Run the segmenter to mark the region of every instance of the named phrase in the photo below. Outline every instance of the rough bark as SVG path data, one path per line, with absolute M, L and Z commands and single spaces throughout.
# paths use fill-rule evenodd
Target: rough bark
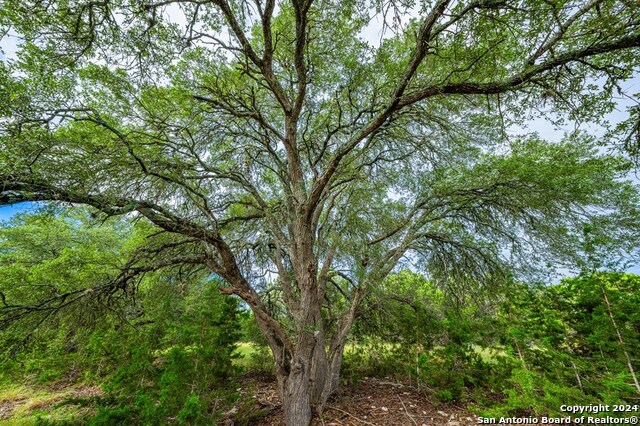
M 308 425 L 314 415 L 322 415 L 328 399 L 338 388 L 340 369 L 344 344 L 339 347 L 337 352 L 328 355 L 320 341 L 307 341 L 305 346 L 301 347 L 299 353 L 288 359 L 280 357 L 276 362 L 276 372 L 279 388 L 282 398 L 286 424 L 290 426 Z M 309 352 L 313 353 L 309 356 Z
M 283 403 L 286 425 L 297 426 L 309 424 L 314 415 L 321 415 L 328 399 L 338 389 L 340 368 L 348 330 L 355 316 L 352 308 L 344 320 L 339 323 L 330 339 L 329 346 L 321 310 L 323 293 L 318 281 L 317 262 L 310 246 L 305 243 L 299 245 L 294 264 L 298 286 L 300 291 L 299 308 L 295 312 L 296 321 L 295 338 L 290 348 L 282 348 L 277 345 L 270 345 L 275 359 L 278 384 Z
M 280 384 L 285 418 L 287 426 L 304 425 L 308 425 L 312 418 L 312 404 L 310 392 L 310 368 L 309 361 L 304 359 L 300 356 L 296 356 L 287 370 L 280 370 L 278 374 L 289 373 L 284 377 L 278 378 Z

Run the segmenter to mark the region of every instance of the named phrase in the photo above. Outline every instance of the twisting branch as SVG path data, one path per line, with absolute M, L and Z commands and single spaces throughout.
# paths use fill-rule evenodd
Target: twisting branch
M 449 94 L 466 95 L 486 95 L 503 93 L 514 90 L 538 76 L 546 72 L 572 62 L 576 62 L 582 59 L 626 48 L 640 47 L 640 34 L 632 34 L 613 41 L 592 45 L 573 51 L 566 52 L 535 66 L 529 66 L 511 78 L 502 82 L 480 83 L 467 82 L 463 83 L 448 83 L 426 87 L 403 96 L 397 106 L 404 107 L 434 96 Z
M 331 180 L 343 158 L 365 139 L 379 129 L 397 109 L 405 91 L 428 52 L 429 44 L 433 36 L 432 31 L 435 24 L 443 14 L 450 0 L 440 0 L 424 21 L 420 31 L 413 56 L 385 109 L 380 112 L 344 146 L 336 152 L 330 160 L 324 172 L 314 183 L 308 202 L 311 212 L 317 208 L 320 200 L 327 186 Z

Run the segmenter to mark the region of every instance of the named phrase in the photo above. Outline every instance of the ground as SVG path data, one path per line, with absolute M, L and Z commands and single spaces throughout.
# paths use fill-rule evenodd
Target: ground
M 372 378 L 363 378 L 359 383 L 344 387 L 335 397 L 331 399 L 322 418 L 314 421 L 314 426 L 410 425 L 442 425 L 459 426 L 476 424 L 475 415 L 459 406 L 437 404 L 423 392 L 407 384 L 398 383 L 391 380 Z M 69 383 L 47 388 L 23 386 L 3 390 L 0 394 L 0 424 L 8 426 L 26 426 L 35 424 L 38 416 L 42 416 L 54 424 L 62 419 L 78 418 L 84 414 L 89 414 L 93 408 L 81 404 L 82 399 L 100 395 L 100 389 L 96 387 L 74 385 Z M 254 426 L 284 426 L 284 422 L 281 403 L 276 391 L 276 383 L 271 379 L 257 376 L 245 376 L 240 381 L 242 401 L 227 412 L 223 421 L 225 426 L 234 426 L 248 422 Z
M 437 404 L 423 392 L 409 385 L 379 378 L 364 378 L 357 384 L 345 387 L 333 398 L 329 402 L 322 418 L 314 421 L 313 426 L 352 426 L 370 425 L 399 426 L 445 425 L 456 426 L 476 424 L 476 416 L 460 406 Z M 282 407 L 273 381 L 258 380 L 255 388 L 248 387 L 244 393 L 255 399 L 254 412 L 261 415 L 249 424 L 259 426 L 284 426 Z M 233 425 L 233 421 L 229 419 L 228 424 Z
M 42 387 L 44 386 L 21 385 L 6 387 L 0 391 L 0 424 L 4 426 L 29 426 L 35 424 L 40 416 L 54 423 L 79 419 L 95 411 L 90 405 L 86 405 L 83 401 L 89 401 L 91 398 L 103 394 L 98 386 L 81 385 L 64 382 L 60 382 L 54 386 Z

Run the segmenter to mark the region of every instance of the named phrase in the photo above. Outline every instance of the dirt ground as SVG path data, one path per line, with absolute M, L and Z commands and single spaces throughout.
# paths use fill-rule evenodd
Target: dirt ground
M 453 405 L 437 405 L 424 393 L 408 385 L 389 380 L 374 378 L 365 378 L 356 385 L 344 386 L 338 394 L 330 400 L 321 419 L 315 419 L 312 426 L 360 426 L 364 425 L 387 426 L 426 426 L 439 425 L 460 426 L 476 424 L 476 416 L 463 408 Z M 221 425 L 226 426 L 250 425 L 257 426 L 284 426 L 282 404 L 276 390 L 276 385 L 273 379 L 261 377 L 244 377 L 239 382 L 241 397 L 237 404 L 222 419 Z M 54 409 L 57 404 L 67 398 L 86 398 L 102 395 L 99 387 L 85 386 L 74 387 L 70 383 L 49 389 L 46 393 L 29 397 L 22 395 L 0 400 L 0 424 L 20 413 L 29 413 L 35 410 L 47 412 Z
M 360 426 L 365 425 L 388 426 L 423 426 L 440 425 L 459 426 L 476 424 L 476 416 L 463 408 L 451 405 L 442 405 L 438 406 L 423 393 L 412 387 L 383 379 L 365 378 L 359 384 L 345 388 L 329 402 L 322 418 L 314 420 L 313 426 Z M 254 411 L 258 415 L 250 424 L 256 426 L 284 426 L 282 405 L 277 394 L 275 383 L 263 380 L 254 390 L 247 390 L 255 400 Z

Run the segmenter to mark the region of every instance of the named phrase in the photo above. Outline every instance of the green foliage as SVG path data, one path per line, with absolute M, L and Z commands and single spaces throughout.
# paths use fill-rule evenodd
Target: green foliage
M 171 0 L 167 1 L 3 0 L 0 6 L 0 34 L 21 37 L 15 56 L 0 62 L 0 205 L 29 201 L 55 201 L 92 206 L 105 217 L 127 216 L 140 220 L 132 229 L 141 237 L 116 248 L 108 243 L 87 253 L 75 253 L 73 240 L 57 239 L 52 256 L 35 242 L 30 245 L 51 258 L 39 268 L 11 257 L 8 278 L 0 283 L 7 323 L 29 316 L 31 325 L 16 326 L 1 339 L 12 349 L 25 344 L 25 335 L 56 344 L 32 350 L 62 364 L 36 363 L 42 381 L 59 376 L 80 350 L 90 366 L 100 357 L 109 359 L 108 365 L 93 374 L 113 375 L 113 391 L 141 392 L 135 404 L 139 421 L 158 421 L 177 409 L 182 420 L 196 422 L 209 396 L 193 381 L 203 373 L 215 381 L 229 365 L 231 353 L 223 337 L 212 332 L 227 326 L 172 299 L 175 288 L 194 286 L 175 297 L 207 294 L 198 288 L 212 271 L 226 279 L 227 293 L 239 295 L 252 307 L 277 359 L 280 384 L 301 365 L 308 380 L 284 411 L 307 422 L 329 393 L 310 389 L 328 363 L 316 348 L 342 349 L 354 316 L 368 313 L 373 322 L 361 326 L 355 344 L 371 347 L 367 364 L 386 374 L 396 362 L 402 372 L 437 387 L 442 399 L 466 399 L 472 387 L 486 386 L 489 366 L 475 351 L 493 347 L 500 338 L 506 354 L 559 380 L 571 380 L 561 368 L 572 357 L 597 345 L 604 354 L 616 353 L 610 366 L 619 372 L 622 359 L 602 315 L 585 343 L 560 334 L 571 325 L 559 314 L 552 323 L 523 300 L 527 322 L 512 321 L 508 307 L 497 313 L 474 304 L 474 288 L 506 283 L 553 262 L 575 265 L 584 260 L 579 248 L 585 221 L 606 236 L 602 241 L 623 253 L 640 231 L 638 188 L 626 178 L 633 162 L 605 146 L 627 146 L 639 132 L 636 117 L 631 117 L 622 136 L 609 132 L 597 138 L 583 130 L 568 131 L 560 141 L 546 141 L 534 132 L 518 136 L 511 132 L 542 116 L 555 126 L 589 123 L 609 129 L 605 116 L 615 108 L 613 100 L 639 68 L 640 21 L 636 2 L 611 0 L 584 2 L 559 0 L 327 1 Z M 112 346 L 76 327 L 78 318 L 98 319 Z M 415 277 L 386 278 L 409 263 L 430 275 L 428 284 Z M 384 26 L 378 41 L 363 38 L 379 18 Z M 176 389 L 190 386 L 197 399 L 176 394 Z M 84 352 L 88 340 L 97 352 Z M 266 282 L 276 270 L 280 279 Z M 496 325 L 494 338 L 484 335 Z M 150 333 L 139 341 L 140 328 Z
M 345 377 L 357 381 L 361 375 L 391 374 L 412 380 L 418 387 L 425 386 L 442 402 L 459 401 L 473 402 L 485 416 L 522 416 L 561 415 L 559 408 L 562 404 L 618 404 L 633 402 L 638 394 L 626 361 L 640 358 L 638 313 L 640 305 L 640 276 L 622 273 L 594 273 L 564 280 L 558 284 L 545 286 L 514 283 L 494 294 L 492 304 L 479 294 L 476 299 L 459 297 L 449 289 L 439 290 L 423 277 L 405 271 L 390 277 L 386 285 L 387 292 L 355 328 L 354 345 L 356 350 L 345 353 Z
M 486 416 L 525 416 L 560 415 L 560 404 L 618 404 L 633 401 L 638 397 L 627 361 L 640 358 L 640 277 L 632 274 L 594 272 L 546 286 L 514 283 L 496 293 L 458 293 L 455 284 L 442 289 L 419 274 L 403 271 L 389 277 L 363 306 L 363 315 L 355 326 L 353 337 L 344 354 L 343 378 L 354 383 L 364 376 L 395 376 L 428 390 L 439 402 L 469 402 Z M 181 274 L 168 270 L 147 274 L 133 290 L 114 300 L 113 309 L 95 310 L 89 319 L 78 314 L 89 312 L 81 303 L 61 310 L 33 329 L 33 322 L 12 321 L 0 334 L 10 356 L 0 367 L 3 381 L 28 378 L 41 384 L 70 379 L 104 383 L 105 396 L 99 400 L 96 414 L 82 421 L 90 425 L 135 424 L 212 424 L 225 406 L 238 397 L 233 387 L 237 341 L 242 340 L 248 348 L 244 365 L 249 371 L 273 374 L 273 360 L 252 314 L 239 311 L 238 300 L 220 295 L 218 280 L 200 273 Z M 0 266 L 6 274 L 0 275 L 0 289 L 15 300 L 31 303 L 46 294 L 96 286 L 94 281 L 118 271 L 118 261 L 145 240 L 146 229 L 111 220 L 97 227 L 88 212 L 49 211 L 19 216 L 0 231 Z M 16 285 L 34 289 L 31 293 L 16 292 Z M 53 283 L 44 287 L 36 285 L 44 281 Z M 40 425 L 52 421 L 42 416 Z
M 128 246 L 140 237 L 139 229 L 131 228 L 123 221 L 110 221 L 101 226 L 96 226 L 88 210 L 65 211 L 50 209 L 34 215 L 23 214 L 13 218 L 11 222 L 0 229 L 0 291 L 7 305 L 0 315 L 0 346 L 6 361 L 43 381 L 49 381 L 63 374 L 92 370 L 92 365 L 98 365 L 88 342 L 99 342 L 100 336 L 119 322 L 119 313 L 133 319 L 138 311 L 130 298 L 131 288 L 115 288 L 108 293 L 102 293 L 111 277 L 116 276 L 130 250 Z M 3 365 L 2 370 L 5 374 L 13 368 L 9 365 Z M 51 306 L 49 301 L 61 301 Z
M 191 424 L 196 423 L 198 419 L 202 417 L 202 407 L 199 399 L 197 396 L 193 395 L 186 401 L 182 410 L 178 414 L 178 420 L 180 424 L 188 423 Z
M 376 298 L 377 302 L 355 326 L 353 343 L 357 350 L 345 353 L 345 375 L 353 380 L 362 375 L 393 375 L 415 381 L 418 386 L 425 386 L 434 390 L 437 397 L 445 402 L 469 399 L 471 389 L 482 387 L 491 388 L 500 378 L 497 364 L 501 357 L 494 357 L 489 361 L 484 359 L 480 349 L 490 339 L 487 330 L 495 325 L 495 320 L 469 298 L 460 299 L 450 290 L 441 290 L 420 275 L 404 271 L 389 277 L 384 286 L 384 293 Z
M 562 404 L 588 404 L 591 400 L 581 393 L 579 389 L 565 383 L 552 381 L 538 371 L 533 371 L 526 368 L 514 368 L 505 385 L 504 396 L 502 403 L 484 411 L 485 416 L 538 416 L 542 415 L 560 417 L 564 415 L 560 410 Z
M 545 287 L 528 287 L 518 284 L 509 290 L 509 298 L 500 304 L 497 314 L 505 332 L 501 337 L 501 342 L 517 364 L 510 374 L 508 385 L 504 387 L 505 398 L 504 404 L 492 408 L 491 413 L 505 415 L 525 414 L 538 415 L 559 415 L 560 404 L 620 404 L 634 400 L 637 396 L 627 364 L 627 355 L 633 360 L 640 355 L 638 343 L 638 322 L 635 314 L 638 310 L 640 277 L 630 274 L 596 272 L 565 280 L 558 284 Z
M 239 318 L 241 325 L 241 339 L 243 343 L 240 349 L 238 356 L 242 358 L 241 363 L 245 370 L 272 378 L 275 372 L 275 368 L 273 356 L 270 350 L 253 314 L 249 311 L 245 311 L 240 314 Z
M 239 338 L 239 323 L 236 317 L 238 307 L 235 299 L 223 297 L 213 283 L 202 283 L 191 288 L 187 295 L 176 294 L 175 286 L 168 282 L 163 285 L 155 285 L 153 294 L 149 296 L 148 302 L 157 306 L 152 315 L 153 322 L 143 335 L 137 334 L 132 340 L 135 345 L 121 355 L 120 366 L 107 381 L 105 388 L 113 400 L 101 414 L 108 417 L 111 409 L 116 417 L 124 415 L 121 411 L 122 407 L 127 407 L 128 421 L 143 424 L 163 424 L 171 418 L 177 418 L 180 424 L 209 424 L 216 415 L 208 410 L 211 405 L 225 405 L 233 395 L 232 384 L 235 368 L 232 363 L 236 343 Z
M 163 270 L 147 274 L 132 287 L 130 282 L 111 293 L 111 297 L 79 299 L 45 316 L 27 315 L 22 318 L 5 317 L 5 327 L 0 334 L 8 358 L 0 366 L 0 373 L 5 380 L 25 380 L 30 377 L 37 382 L 48 384 L 57 380 L 102 383 L 105 394 L 95 418 L 85 419 L 88 424 L 164 424 L 172 418 L 182 424 L 210 424 L 234 393 L 231 387 L 237 369 L 233 365 L 236 344 L 241 334 L 237 299 L 224 296 L 219 292 L 221 281 L 196 271 Z M 53 298 L 64 292 L 90 293 L 111 282 L 109 277 L 119 273 L 119 266 L 141 243 L 148 244 L 145 227 L 118 221 L 108 221 L 99 226 L 93 223 L 89 212 L 50 211 L 17 217 L 0 231 L 0 289 L 12 303 L 28 305 L 45 297 Z

